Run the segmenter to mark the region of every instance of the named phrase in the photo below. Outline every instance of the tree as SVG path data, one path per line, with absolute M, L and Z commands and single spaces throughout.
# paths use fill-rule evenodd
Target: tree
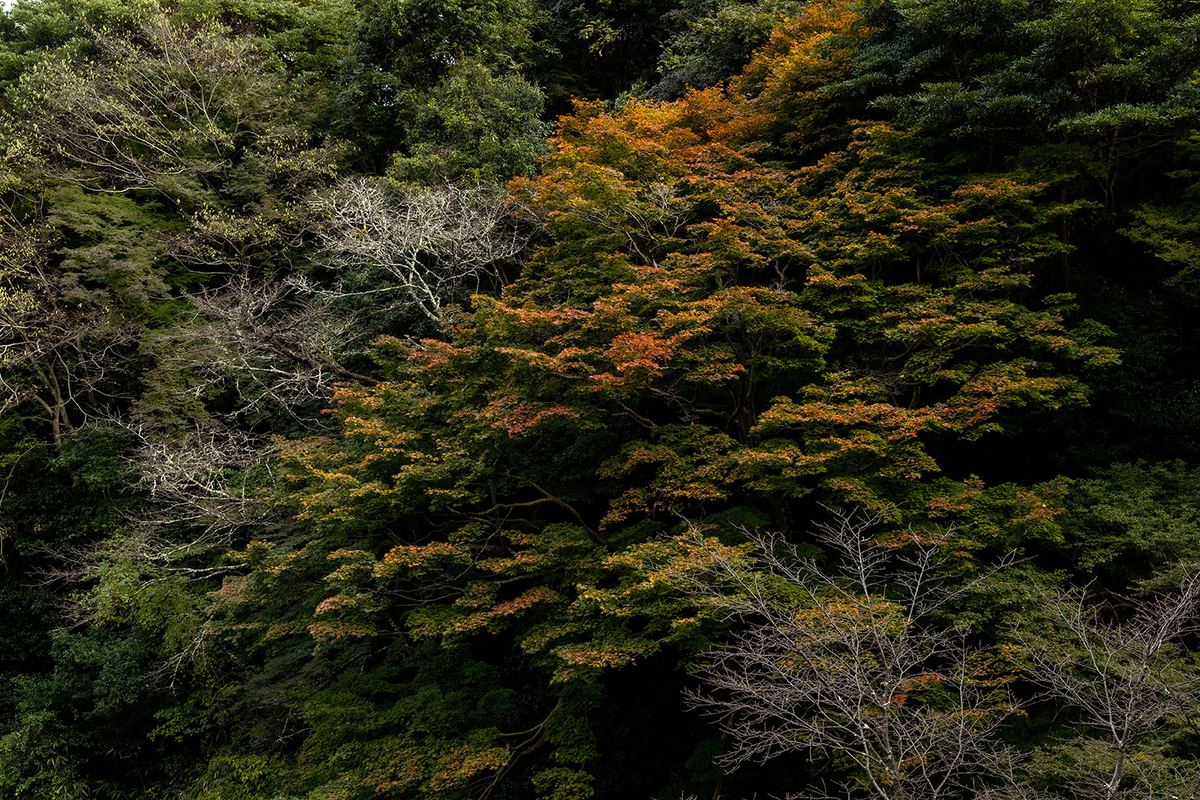
M 41 62 L 21 77 L 21 91 L 12 111 L 20 115 L 22 131 L 36 131 L 47 159 L 60 165 L 63 176 L 93 189 L 123 191 L 146 189 L 161 191 L 178 202 L 204 203 L 203 193 L 227 176 L 234 163 L 235 152 L 272 113 L 271 92 L 264 83 L 260 54 L 252 41 L 231 36 L 214 23 L 182 27 L 160 12 L 142 17 L 132 33 L 97 31 L 89 38 L 101 57 L 89 63 L 60 58 Z
M 420 187 L 398 192 L 365 179 L 350 179 L 313 202 L 326 222 L 320 232 L 321 246 L 340 277 L 334 297 L 379 297 L 381 301 L 371 304 L 389 311 L 399 308 L 410 309 L 434 323 L 444 322 L 446 303 L 462 300 L 488 283 L 497 283 L 502 265 L 516 257 L 525 247 L 526 235 L 511 217 L 512 209 L 496 191 L 482 185 L 472 188 L 456 186 Z
M 326 401 L 340 382 L 374 385 L 375 379 L 347 368 L 342 361 L 365 347 L 362 323 L 354 313 L 331 308 L 300 275 L 287 280 L 266 281 L 243 277 L 232 278 L 225 285 L 188 295 L 197 315 L 189 323 L 153 335 L 153 345 L 160 354 L 158 371 L 193 376 L 188 386 L 175 389 L 201 403 L 232 387 L 238 398 L 237 408 L 223 415 L 230 421 L 265 416 L 281 411 L 299 415 Z
M 870 29 L 861 21 L 863 5 L 845 0 L 823 0 L 806 4 L 802 11 L 778 20 L 764 45 L 752 54 L 741 73 L 730 81 L 731 100 L 739 106 L 745 119 L 739 123 L 738 137 L 756 147 L 782 150 L 781 156 L 815 157 L 843 146 L 852 126 L 847 121 L 875 118 L 829 89 L 851 75 L 855 57 Z
M 1 595 L 18 613 L 0 656 L 0 792 L 134 797 L 480 798 L 782 793 L 860 797 L 1000 795 L 1020 776 L 1019 794 L 1160 791 L 1190 775 L 1191 718 L 1179 705 L 1113 739 L 1078 700 L 1096 683 L 1153 711 L 1165 693 L 1193 699 L 1186 624 L 1149 658 L 1125 644 L 1159 612 L 1137 599 L 1085 616 L 1057 598 L 1033 621 L 1035 585 L 1100 567 L 1095 596 L 1169 583 L 1162 561 L 1194 555 L 1186 466 L 1095 470 L 1100 481 L 1071 481 L 1111 456 L 1114 427 L 1136 460 L 1148 417 L 1175 452 L 1191 457 L 1194 240 L 1187 149 L 1166 142 L 1195 126 L 1195 20 L 1186 2 L 596 0 L 274 0 L 123 4 L 110 0 L 42 0 L 0 17 L 5 247 L 0 259 L 0 379 L 12 390 L 0 421 Z M 638 85 L 689 19 L 668 60 L 705 89 L 654 103 Z M 716 726 L 679 700 L 705 660 Z M 814 534 L 829 506 L 883 516 L 878 539 L 855 518 Z M 975 577 L 1016 549 L 1028 561 L 981 586 Z M 1017 640 L 1048 670 L 1036 697 Z M 70 581 L 30 589 L 30 574 L 55 572 Z M 549 140 L 542 104 L 566 113 Z M 591 85 L 612 101 L 565 102 Z M 1019 771 L 999 736 L 1030 757 Z
M 964 163 L 991 169 L 1027 148 L 1025 160 L 1037 160 L 1048 170 L 1067 168 L 1072 146 L 1091 156 L 1072 176 L 1113 210 L 1119 188 L 1137 189 L 1136 167 L 1145 151 L 1167 144 L 1194 124 L 1196 89 L 1190 80 L 1198 64 L 1192 38 L 1200 19 L 1187 4 L 1098 0 L 1078 3 L 992 2 L 906 4 L 888 1 L 867 4 L 864 20 L 871 32 L 856 53 L 853 73 L 835 92 L 851 93 L 891 113 L 901 127 L 917 126 L 955 148 Z
M 1024 410 L 1062 408 L 1086 397 L 1078 371 L 1111 362 L 1112 352 L 1069 323 L 1069 308 L 1024 301 L 1029 275 L 1058 253 L 1037 186 L 987 178 L 958 185 L 949 199 L 941 197 L 901 134 L 879 125 L 860 132 L 853 150 L 829 155 L 798 176 L 757 163 L 736 139 L 738 108 L 712 89 L 671 104 L 630 102 L 617 111 L 586 103 L 563 124 L 540 177 L 513 182 L 515 196 L 544 222 L 544 245 L 498 298 L 482 295 L 434 339 L 377 341 L 378 384 L 341 387 L 335 398 L 339 433 L 284 446 L 288 490 L 278 500 L 298 526 L 294 541 L 256 542 L 243 550 L 250 574 L 227 582 L 232 626 L 286 612 L 289 636 L 309 636 L 337 652 L 362 640 L 424 642 L 516 653 L 513 669 L 579 719 L 613 672 L 697 652 L 716 634 L 714 621 L 647 562 L 664 557 L 685 573 L 689 557 L 679 520 L 717 526 L 732 542 L 744 537 L 732 523 L 747 518 L 800 537 L 817 501 L 903 507 L 895 515 L 923 527 L 933 515 L 985 515 L 990 525 L 979 549 L 1009 547 L 1054 535 L 1053 486 L 985 487 L 981 482 L 939 477 L 938 445 L 1000 435 Z M 529 768 L 567 793 L 568 777 L 553 771 L 587 772 L 594 749 L 541 748 Z M 971 711 L 973 685 L 952 671 L 952 646 L 923 706 L 932 714 L 939 691 Z M 471 729 L 471 751 L 489 766 L 496 732 Z M 446 790 L 460 793 L 486 770 L 459 776 Z M 546 707 L 521 716 L 528 729 L 546 719 Z M 409 739 L 405 759 L 416 759 L 425 746 Z M 379 780 L 400 781 L 399 765 Z
M 297 246 L 298 213 L 307 190 L 327 184 L 338 150 L 306 130 L 314 115 L 290 89 L 281 65 L 261 42 L 223 26 L 210 18 L 174 19 L 160 8 L 143 9 L 123 26 L 84 29 L 91 58 L 70 51 L 42 60 L 25 72 L 12 92 L 8 121 L 10 149 L 35 154 L 44 184 L 76 184 L 94 195 L 122 194 L 159 219 L 145 226 L 144 232 L 186 267 L 212 270 L 236 264 L 240 270 L 287 263 L 286 253 Z
M 192 376 L 176 372 L 174 385 L 151 373 L 157 354 L 151 344 L 188 324 L 187 292 L 203 294 L 235 271 L 249 276 L 294 266 L 305 244 L 300 219 L 310 186 L 327 178 L 334 153 L 310 127 L 313 94 L 291 98 L 282 61 L 254 36 L 181 9 L 150 6 L 107 3 L 49 3 L 23 16 L 52 46 L 26 52 L 19 79 L 8 87 L 3 117 L 3 246 L 0 345 L 3 349 L 6 545 L 5 596 L 44 573 L 72 579 L 43 587 L 59 601 L 41 617 L 41 643 L 7 662 L 4 679 L 14 687 L 0 734 L 0 777 L 7 793 L 46 795 L 58 791 L 161 794 L 191 768 L 182 748 L 198 746 L 214 727 L 186 696 L 226 665 L 221 648 L 206 650 L 205 607 L 219 577 L 235 569 L 222 555 L 264 521 L 253 492 L 262 448 L 244 447 L 244 432 L 211 425 L 207 412 L 230 412 L 230 397 L 203 396 L 209 408 L 162 396 Z M 155 432 L 128 422 L 133 409 L 167 418 L 164 407 L 180 413 Z M 139 441 L 120 425 L 103 424 L 115 417 L 145 436 Z M 45 30 L 60 22 L 68 35 L 56 41 Z M 126 459 L 136 445 L 143 447 L 134 470 Z
M 686 30 L 676 34 L 666 47 L 660 61 L 661 80 L 650 89 L 651 95 L 659 99 L 676 99 L 689 88 L 704 89 L 740 74 L 754 52 L 767 43 L 776 27 L 786 19 L 800 16 L 804 11 L 802 4 L 788 0 L 766 0 L 766 2 L 725 2 L 698 4 L 688 19 Z
M 683 28 L 689 16 L 707 5 L 704 1 L 680 0 L 573 0 L 562 2 L 540 1 L 534 4 L 539 16 L 534 32 L 543 49 L 533 55 L 529 72 L 547 92 L 549 108 L 555 115 L 568 112 L 573 98 L 601 98 L 611 101 L 626 92 L 641 92 L 656 79 L 656 68 L 663 44 Z
M 292 269 L 291 254 L 304 248 L 303 193 L 328 177 L 333 152 L 303 130 L 304 114 L 290 114 L 284 76 L 258 42 L 205 18 L 176 20 L 158 7 L 148 7 L 112 26 L 83 24 L 79 45 L 91 54 L 87 59 L 75 47 L 49 55 L 26 71 L 12 91 L 5 142 L 13 242 L 40 242 L 37 248 L 18 243 L 9 252 L 25 252 L 20 264 L 11 259 L 10 280 L 39 295 L 39 308 L 62 319 L 41 329 L 34 319 L 9 321 L 12 344 L 36 360 L 42 351 L 60 349 L 53 375 L 38 367 L 48 394 L 40 400 L 52 419 L 56 438 L 88 414 L 112 415 L 115 409 L 86 408 L 78 402 L 85 388 L 96 401 L 114 386 L 114 375 L 126 381 L 139 374 L 152 385 L 163 383 L 164 370 L 153 371 L 154 346 L 147 335 L 183 323 L 180 286 L 218 282 L 211 272 Z M 135 400 L 130 395 L 117 404 L 129 407 Z M 149 407 L 152 390 L 139 399 Z
M 1045 688 L 1047 695 L 1077 713 L 1075 724 L 1087 732 L 1052 749 L 1037 763 L 1056 786 L 1079 798 L 1111 800 L 1195 793 L 1200 783 L 1200 768 L 1187 750 L 1176 741 L 1193 727 L 1195 711 L 1200 701 L 1200 675 L 1182 640 L 1195 631 L 1200 604 L 1200 580 L 1187 573 L 1176 593 L 1129 601 L 1133 612 L 1122 620 L 1120 610 L 1094 604 L 1085 591 L 1068 591 L 1046 597 L 1045 616 L 1051 627 L 1044 631 L 1025 625 L 1017 633 L 1028 654 L 1030 676 Z
M 762 760 L 798 751 L 850 773 L 834 787 L 823 785 L 804 790 L 799 797 L 942 798 L 976 796 L 993 781 L 1011 779 L 1015 756 L 998 742 L 998 730 L 1007 717 L 1017 712 L 1008 688 L 1017 673 L 1013 652 L 988 653 L 936 618 L 954 599 L 980 587 L 984 577 L 962 579 L 952 531 L 912 530 L 874 540 L 870 529 L 883 520 L 836 514 L 832 522 L 818 529 L 815 537 L 838 566 L 827 570 L 774 537 L 757 537 L 757 562 L 715 557 L 706 580 L 693 581 L 693 590 L 745 625 L 730 644 L 708 653 L 710 663 L 700 672 L 708 690 L 692 695 L 692 702 L 719 718 L 731 741 L 726 763 Z
M 537 159 L 546 151 L 545 139 L 553 128 L 541 119 L 544 102 L 543 92 L 519 73 L 497 71 L 475 60 L 456 64 L 411 113 L 404 136 L 405 150 L 394 155 L 387 172 L 400 181 L 435 185 L 450 181 L 463 183 L 502 182 L 513 176 L 525 176 L 535 172 Z
M 457 0 L 453 2 L 374 0 L 363 7 L 341 70 L 341 135 L 359 145 L 359 157 L 379 171 L 394 157 L 396 170 L 404 179 L 447 180 L 502 180 L 531 170 L 542 134 L 542 92 L 523 77 L 521 68 L 532 49 L 533 5 L 525 0 Z
M 834 502 L 873 505 L 871 480 L 914 479 L 936 469 L 921 439 L 936 430 L 971 438 L 1003 428 L 1003 409 L 1082 401 L 1081 385 L 1050 363 L 1070 354 L 1097 368 L 1114 358 L 1084 326 L 1068 332 L 1067 307 L 1025 305 L 1026 290 L 1063 250 L 1053 230 L 1055 204 L 1043 205 L 1040 186 L 991 177 L 965 182 L 942 201 L 923 160 L 907 149 L 907 137 L 882 125 L 860 130 L 851 149 L 831 153 L 795 177 L 758 165 L 737 148 L 738 110 L 712 91 L 692 94 L 675 104 L 631 104 L 611 114 L 586 106 L 564 126 L 540 179 L 516 186 L 547 213 L 547 228 L 558 240 L 535 257 L 518 283 L 484 310 L 487 329 L 506 339 L 504 351 L 546 381 L 563 387 L 558 396 L 594 397 L 638 423 L 647 434 L 607 468 L 610 475 L 644 474 L 640 487 L 613 505 L 613 522 L 633 511 L 674 508 L 672 497 L 720 500 L 739 482 L 775 499 L 778 527 L 787 530 L 787 505 L 810 491 L 809 480 L 838 495 Z M 709 464 L 702 487 L 681 477 Z
M 25 402 L 33 402 L 45 412 L 54 443 L 59 447 L 78 422 L 110 403 L 120 375 L 128 371 L 138 327 L 108 305 L 102 306 L 87 295 L 87 290 L 50 265 L 48 248 L 41 231 L 11 227 L 0 251 L 0 389 L 6 396 L 2 407 L 7 411 Z

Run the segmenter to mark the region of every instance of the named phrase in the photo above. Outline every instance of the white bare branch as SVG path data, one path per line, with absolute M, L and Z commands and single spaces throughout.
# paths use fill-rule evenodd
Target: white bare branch
M 840 573 L 829 573 L 774 537 L 756 537 L 761 556 L 754 570 L 726 558 L 714 558 L 708 580 L 696 580 L 697 591 L 738 616 L 747 627 L 729 647 L 710 653 L 711 663 L 701 674 L 710 691 L 692 694 L 692 703 L 720 717 L 733 745 L 726 762 L 736 764 L 800 751 L 817 760 L 835 757 L 856 768 L 852 781 L 831 786 L 812 786 L 796 797 L 944 798 L 968 796 L 1012 774 L 1013 754 L 996 740 L 997 729 L 1016 709 L 1005 688 L 1010 676 L 996 673 L 963 634 L 937 627 L 929 618 L 931 612 L 979 583 L 982 577 L 954 585 L 945 571 L 946 532 L 911 531 L 885 548 L 868 534 L 877 520 L 837 514 L 833 523 L 819 529 L 818 538 L 841 563 Z
M 1180 638 L 1195 632 L 1200 608 L 1200 574 L 1186 574 L 1176 594 L 1132 601 L 1134 616 L 1121 621 L 1112 610 L 1096 603 L 1086 590 L 1046 596 L 1046 610 L 1052 633 L 1039 635 L 1026 628 L 1016 632 L 1029 653 L 1031 675 L 1053 697 L 1076 709 L 1086 735 L 1071 745 L 1103 754 L 1098 763 L 1083 766 L 1068 778 L 1074 796 L 1088 800 L 1112 800 L 1158 796 L 1195 797 L 1200 790 L 1200 765 L 1194 759 L 1165 759 L 1153 735 L 1164 720 L 1194 720 L 1200 704 L 1200 673 L 1186 657 Z
M 435 323 L 443 320 L 445 303 L 477 290 L 486 279 L 495 279 L 500 263 L 515 257 L 524 247 L 528 237 L 511 220 L 511 210 L 499 188 L 446 185 L 400 191 L 363 178 L 346 179 L 328 193 L 315 199 L 312 204 L 326 220 L 319 239 L 329 262 L 343 273 L 339 289 L 326 294 L 339 297 L 379 295 L 388 308 L 411 307 Z
M 264 477 L 269 480 L 270 461 L 275 451 L 268 440 L 231 428 L 214 426 L 167 438 L 144 421 L 113 417 L 93 424 L 119 427 L 135 440 L 126 462 L 137 477 L 131 488 L 145 492 L 151 508 L 125 517 L 133 536 L 115 537 L 132 561 L 200 574 L 209 569 L 184 563 L 196 555 L 211 554 L 214 548 L 230 548 L 238 535 L 262 529 L 273 521 L 272 511 L 257 489 Z
M 303 404 L 328 401 L 337 383 L 376 384 L 374 379 L 345 368 L 341 359 L 364 347 L 354 315 L 333 311 L 300 283 L 235 277 L 222 287 L 188 296 L 196 310 L 196 318 L 178 330 L 160 336 L 161 368 L 173 372 L 190 372 L 201 378 L 189 391 L 200 398 L 215 385 L 234 385 L 240 400 L 239 413 L 252 411 L 268 401 L 290 411 Z

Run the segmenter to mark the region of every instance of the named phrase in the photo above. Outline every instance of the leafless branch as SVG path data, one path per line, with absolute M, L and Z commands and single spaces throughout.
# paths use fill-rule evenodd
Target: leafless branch
M 365 297 L 376 294 L 387 308 L 412 307 L 430 320 L 441 322 L 446 302 L 478 289 L 483 281 L 495 278 L 500 263 L 517 255 L 525 246 L 527 236 L 510 220 L 511 212 L 501 190 L 485 186 L 465 187 L 450 185 L 398 190 L 359 177 L 341 182 L 333 191 L 314 199 L 313 204 L 326 221 L 319 238 L 329 262 L 344 274 L 340 289 L 326 293 L 332 297 Z
M 160 529 L 167 525 L 195 531 L 195 535 L 172 543 L 153 542 L 153 547 L 140 556 L 147 560 L 166 563 L 214 546 L 228 546 L 236 532 L 264 527 L 271 519 L 271 512 L 252 484 L 251 472 L 256 468 L 265 469 L 272 451 L 268 442 L 231 428 L 195 431 L 179 440 L 161 438 L 143 424 L 128 421 L 124 427 L 137 437 L 139 445 L 130 463 L 139 475 L 137 486 L 147 492 L 155 508 L 142 518 L 132 520 L 144 528 Z
M 1040 636 L 1027 628 L 1016 631 L 1029 653 L 1031 676 L 1046 689 L 1047 693 L 1077 710 L 1085 737 L 1072 745 L 1102 753 L 1102 758 L 1067 777 L 1075 796 L 1087 800 L 1112 800 L 1158 796 L 1196 797 L 1200 787 L 1200 764 L 1193 760 L 1172 761 L 1163 757 L 1152 736 L 1164 720 L 1193 719 L 1200 704 L 1200 674 L 1186 658 L 1180 638 L 1195 632 L 1200 608 L 1200 574 L 1186 574 L 1177 593 L 1132 602 L 1136 610 L 1131 620 L 1119 620 L 1085 591 L 1067 592 L 1046 596 L 1045 607 L 1052 632 Z
M 945 570 L 946 532 L 911 531 L 887 548 L 871 537 L 870 529 L 881 520 L 838 514 L 832 523 L 820 528 L 816 536 L 841 563 L 840 572 L 827 572 L 774 537 L 757 537 L 760 558 L 752 570 L 727 558 L 714 558 L 708 576 L 695 579 L 695 590 L 747 625 L 729 647 L 709 653 L 711 663 L 701 674 L 710 691 L 691 695 L 692 703 L 723 719 L 733 745 L 725 761 L 734 764 L 800 751 L 812 758 L 836 757 L 856 768 L 852 780 L 833 786 L 812 786 L 796 797 L 948 798 L 985 787 L 987 781 L 1010 773 L 1014 755 L 996 741 L 997 728 L 1016 710 L 1006 688 L 1008 676 L 995 673 L 962 634 L 937 627 L 929 618 L 932 612 L 979 583 L 982 577 L 955 584 Z
M 146 492 L 149 510 L 127 513 L 125 527 L 86 547 L 58 548 L 51 554 L 56 565 L 40 575 L 45 584 L 95 584 L 95 591 L 77 595 L 69 610 L 79 623 L 109 616 L 116 609 L 122 613 L 149 593 L 178 593 L 180 585 L 215 580 L 237 572 L 239 566 L 225 562 L 222 555 L 237 544 L 237 537 L 263 531 L 272 521 L 271 510 L 251 483 L 250 472 L 265 469 L 270 450 L 266 443 L 234 430 L 196 431 L 182 439 L 165 440 L 143 423 L 112 419 L 103 424 L 121 426 L 137 440 L 128 463 L 140 477 L 134 487 Z M 183 613 L 168 624 L 170 657 L 156 671 L 173 683 L 185 667 L 202 657 L 212 634 L 200 613 Z
M 292 283 L 234 278 L 223 287 L 189 296 L 198 314 L 190 324 L 160 337 L 161 368 L 171 372 L 190 372 L 202 378 L 189 390 L 198 398 L 211 391 L 212 385 L 233 385 L 239 395 L 242 414 L 270 401 L 290 410 L 305 403 L 328 402 L 337 383 L 376 384 L 374 379 L 343 366 L 342 359 L 360 346 L 353 315 L 335 312 Z

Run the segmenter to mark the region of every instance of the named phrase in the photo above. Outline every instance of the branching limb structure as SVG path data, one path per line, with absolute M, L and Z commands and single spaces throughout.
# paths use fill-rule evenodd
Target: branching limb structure
M 840 568 L 828 572 L 775 537 L 758 537 L 759 561 L 750 569 L 729 559 L 715 559 L 709 581 L 696 580 L 696 591 L 724 607 L 747 627 L 727 648 L 713 651 L 703 677 L 708 689 L 692 695 L 692 703 L 722 718 L 732 744 L 725 761 L 735 764 L 801 751 L 817 762 L 832 758 L 853 766 L 850 781 L 835 788 L 811 786 L 799 797 L 942 798 L 966 796 L 1011 773 L 1012 754 L 995 739 L 1000 724 L 1016 710 L 1007 690 L 1007 676 L 996 673 L 962 633 L 938 627 L 930 617 L 933 612 L 978 584 L 982 577 L 964 582 L 947 569 L 945 551 L 951 532 L 910 530 L 883 545 L 870 534 L 879 520 L 836 514 L 833 522 L 817 530 L 817 539 L 832 553 Z

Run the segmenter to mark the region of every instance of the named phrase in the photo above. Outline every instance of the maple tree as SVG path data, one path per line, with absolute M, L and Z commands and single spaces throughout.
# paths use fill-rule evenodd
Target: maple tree
M 1037 185 L 986 175 L 940 191 L 905 136 L 881 124 L 855 131 L 853 142 L 794 174 L 763 165 L 738 144 L 738 105 L 713 89 L 667 104 L 630 102 L 618 111 L 587 103 L 563 121 L 540 176 L 511 186 L 553 237 L 500 297 L 476 296 L 474 313 L 456 318 L 446 340 L 378 341 L 375 356 L 391 375 L 375 387 L 343 387 L 336 396 L 341 435 L 288 446 L 291 485 L 284 500 L 313 533 L 300 551 L 253 544 L 246 557 L 265 560 L 247 584 L 261 597 L 276 596 L 282 575 L 310 592 L 308 633 L 325 642 L 386 635 L 464 643 L 483 635 L 511 640 L 558 693 L 566 714 L 581 713 L 567 688 L 666 653 L 702 647 L 716 623 L 678 594 L 678 584 L 649 579 L 641 566 L 679 519 L 717 525 L 737 537 L 727 515 L 742 513 L 792 535 L 811 501 L 882 509 L 898 502 L 896 521 L 968 513 L 989 489 L 957 490 L 958 508 L 942 494 L 936 445 L 1001 432 L 1015 410 L 1083 404 L 1087 390 L 1072 370 L 1100 369 L 1116 360 L 1085 328 L 1072 329 L 1064 299 L 1022 303 L 1034 278 L 1062 249 L 1051 223 L 1056 208 Z M 1053 490 L 1030 490 L 1016 499 L 1001 538 L 1010 544 L 1053 533 Z M 488 770 L 503 772 L 519 750 L 485 737 L 470 752 L 471 770 L 446 784 L 460 792 Z M 572 778 L 547 796 L 568 796 Z

